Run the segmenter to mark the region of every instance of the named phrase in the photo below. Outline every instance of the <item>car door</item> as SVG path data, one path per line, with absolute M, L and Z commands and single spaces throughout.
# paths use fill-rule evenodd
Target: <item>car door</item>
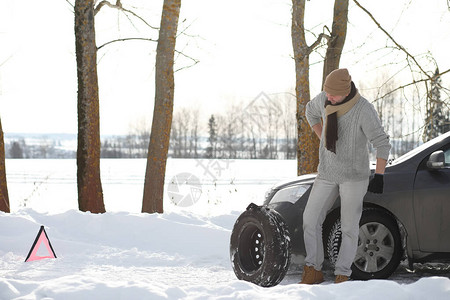
M 420 250 L 426 252 L 450 252 L 450 143 L 440 149 L 445 152 L 445 167 L 437 170 L 428 168 L 426 164 L 428 160 L 429 156 L 426 157 L 419 166 L 414 185 L 414 210 L 419 246 Z

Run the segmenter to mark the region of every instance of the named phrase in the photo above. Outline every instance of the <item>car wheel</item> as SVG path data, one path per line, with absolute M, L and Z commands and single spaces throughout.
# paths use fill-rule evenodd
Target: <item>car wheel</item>
M 250 204 L 246 211 L 241 214 L 234 225 L 230 242 L 230 256 L 234 272 L 239 279 L 251 282 L 264 287 L 268 287 L 276 285 L 283 279 L 288 269 L 290 260 L 290 239 L 287 227 L 282 217 L 274 210 L 268 208 Z
M 352 278 L 362 280 L 387 278 L 394 272 L 400 263 L 403 252 L 400 233 L 395 219 L 387 212 L 380 209 L 372 208 L 364 208 L 360 223 L 357 252 L 352 267 Z M 326 249 L 330 261 L 334 266 L 338 256 L 342 235 L 339 214 L 328 233 Z

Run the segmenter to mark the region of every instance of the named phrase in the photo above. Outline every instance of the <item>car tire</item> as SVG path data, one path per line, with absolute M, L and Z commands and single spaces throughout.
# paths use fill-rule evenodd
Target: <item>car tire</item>
M 291 245 L 287 226 L 280 214 L 275 211 L 264 206 L 258 206 L 252 203 L 238 218 L 233 228 L 230 241 L 230 256 L 233 269 L 238 279 L 248 281 L 264 287 L 276 286 L 285 276 L 289 266 Z
M 401 238 L 397 222 L 391 214 L 381 209 L 373 208 L 364 208 L 360 222 L 357 253 L 352 266 L 352 273 L 351 277 L 358 280 L 381 279 L 388 278 L 396 269 L 400 263 L 403 252 Z M 340 218 L 339 213 L 327 235 L 326 249 L 330 263 L 334 266 L 338 256 L 342 235 Z

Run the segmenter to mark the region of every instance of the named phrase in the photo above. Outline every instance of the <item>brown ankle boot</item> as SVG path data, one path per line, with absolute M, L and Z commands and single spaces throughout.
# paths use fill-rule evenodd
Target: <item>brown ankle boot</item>
M 301 284 L 316 284 L 321 283 L 324 281 L 323 274 L 321 271 L 318 271 L 314 269 L 314 267 L 305 265 L 303 270 L 302 279 L 300 283 Z
M 345 282 L 349 280 L 349 277 L 344 275 L 337 275 L 335 279 L 335 283 L 340 283 Z

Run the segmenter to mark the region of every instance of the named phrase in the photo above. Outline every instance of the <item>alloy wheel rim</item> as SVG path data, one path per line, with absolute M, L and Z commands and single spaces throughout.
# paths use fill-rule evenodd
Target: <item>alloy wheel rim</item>
M 390 263 L 394 254 L 395 246 L 394 238 L 390 230 L 382 224 L 377 222 L 370 222 L 361 226 L 359 232 L 357 253 L 354 262 L 355 266 L 362 271 L 372 273 L 380 271 Z

